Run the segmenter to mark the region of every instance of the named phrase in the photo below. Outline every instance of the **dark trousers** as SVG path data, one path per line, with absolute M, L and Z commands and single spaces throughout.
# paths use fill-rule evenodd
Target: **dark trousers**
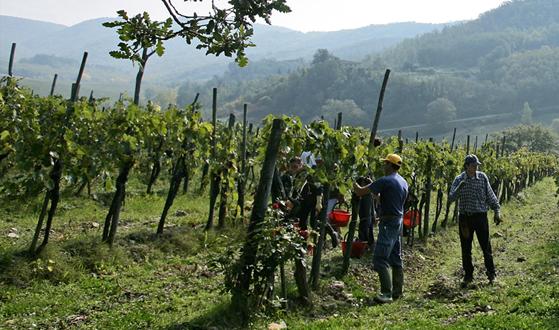
M 300 200 L 300 204 L 299 209 L 295 216 L 299 218 L 299 224 L 301 229 L 308 229 L 309 221 L 310 217 L 310 224 L 312 228 L 315 228 L 316 222 L 315 218 L 317 198 L 315 195 L 306 195 Z
M 373 199 L 372 194 L 367 194 L 361 198 L 360 206 L 359 211 L 359 222 L 358 237 L 360 241 L 367 241 L 370 246 L 374 241 L 373 225 L 374 209 Z
M 470 280 L 473 278 L 473 274 L 474 268 L 472 262 L 472 255 L 471 255 L 473 236 L 475 233 L 483 253 L 487 276 L 490 278 L 495 278 L 495 269 L 492 254 L 492 250 L 490 241 L 489 232 L 487 213 L 462 214 L 459 215 L 459 230 L 462 254 L 462 263 L 465 274 L 465 279 Z

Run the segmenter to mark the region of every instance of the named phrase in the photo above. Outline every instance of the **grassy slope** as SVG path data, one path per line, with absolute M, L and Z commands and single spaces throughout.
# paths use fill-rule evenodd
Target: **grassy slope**
M 64 195 L 54 227 L 53 242 L 39 261 L 32 261 L 20 252 L 30 242 L 37 216 L 39 200 L 33 206 L 3 203 L 0 213 L 0 328 L 58 327 L 107 328 L 229 328 L 236 311 L 228 308 L 229 295 L 221 293 L 223 276 L 208 267 L 211 259 L 239 240 L 241 229 L 204 234 L 200 225 L 206 221 L 206 199 L 185 195 L 177 200 L 168 220 L 169 227 L 163 240 L 152 237 L 165 199 L 163 195 L 147 196 L 137 192 L 128 198 L 115 248 L 111 251 L 98 242 L 107 208 L 103 203 Z M 553 181 L 547 180 L 526 191 L 521 199 L 504 206 L 505 223 L 499 227 L 491 227 L 493 247 L 499 279 L 498 285 L 488 287 L 481 269 L 483 262 L 479 247 L 474 243 L 474 259 L 476 267 L 475 288 L 464 290 L 459 288 L 461 262 L 456 227 L 432 237 L 427 246 L 419 245 L 405 251 L 406 269 L 406 295 L 403 300 L 384 306 L 370 306 L 369 299 L 378 288 L 377 278 L 370 268 L 370 256 L 355 261 L 343 288 L 335 284 L 334 275 L 341 262 L 339 249 L 327 249 L 323 267 L 323 286 L 315 297 L 315 309 L 276 313 L 254 319 L 253 328 L 265 328 L 272 322 L 284 321 L 290 329 L 407 328 L 451 328 L 559 329 L 559 230 L 556 225 L 559 216 Z M 19 238 L 9 238 L 8 233 L 17 233 Z
M 497 227 L 491 225 L 493 251 L 498 274 L 498 283 L 490 287 L 483 272 L 483 258 L 478 244 L 474 243 L 475 283 L 474 288 L 464 289 L 459 288 L 461 276 L 461 261 L 458 234 L 455 227 L 432 238 L 427 246 L 419 246 L 414 251 L 405 253 L 408 263 L 405 298 L 391 305 L 366 307 L 348 312 L 326 315 L 309 320 L 299 317 L 287 316 L 283 319 L 292 328 L 319 329 L 337 328 L 341 329 L 356 328 L 433 329 L 442 328 L 541 329 L 559 329 L 559 230 L 556 224 L 559 219 L 559 211 L 551 180 L 547 180 L 526 191 L 518 200 L 504 206 L 505 223 Z

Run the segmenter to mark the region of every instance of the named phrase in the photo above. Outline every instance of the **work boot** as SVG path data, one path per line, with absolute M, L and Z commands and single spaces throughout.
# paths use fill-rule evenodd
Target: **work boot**
M 377 271 L 379 275 L 380 285 L 381 289 L 381 293 L 375 297 L 375 300 L 380 303 L 389 303 L 393 301 L 392 296 L 392 276 L 391 272 L 389 268 L 382 268 Z
M 393 285 L 392 294 L 392 298 L 395 300 L 401 298 L 403 293 L 404 277 L 403 268 L 401 267 L 392 267 L 392 287 Z

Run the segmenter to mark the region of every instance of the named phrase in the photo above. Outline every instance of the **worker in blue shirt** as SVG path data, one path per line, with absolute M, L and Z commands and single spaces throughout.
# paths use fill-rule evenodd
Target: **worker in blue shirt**
M 373 268 L 379 275 L 381 290 L 380 294 L 375 297 L 376 302 L 387 303 L 392 301 L 401 297 L 403 293 L 403 284 L 404 280 L 402 259 L 401 258 L 401 235 L 405 201 L 408 194 L 408 185 L 406 181 L 398 172 L 402 164 L 402 160 L 400 156 L 396 154 L 389 154 L 381 161 L 384 161 L 384 176 L 366 186 L 361 186 L 357 183 L 354 183 L 354 190 L 356 195 L 360 197 L 372 192 L 374 196 L 380 200 L 380 207 L 378 236 L 373 257 Z

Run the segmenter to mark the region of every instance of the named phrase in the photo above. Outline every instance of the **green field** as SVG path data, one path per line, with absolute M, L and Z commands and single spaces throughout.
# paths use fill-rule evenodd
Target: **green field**
M 31 240 L 43 197 L 25 203 L 2 200 L 0 212 L 0 329 L 52 328 L 107 329 L 228 329 L 237 327 L 235 309 L 229 305 L 230 295 L 223 292 L 223 274 L 213 266 L 213 260 L 242 241 L 244 226 L 229 224 L 226 230 L 203 232 L 207 211 L 207 197 L 189 193 L 178 197 L 171 212 L 165 234 L 157 239 L 154 234 L 165 199 L 163 182 L 154 196 L 144 195 L 142 185 L 134 182 L 129 190 L 114 248 L 110 250 L 100 239 L 109 196 L 98 194 L 95 199 L 64 194 L 54 223 L 51 242 L 39 259 L 33 260 L 24 253 Z M 559 329 L 559 213 L 553 180 L 547 179 L 524 191 L 503 208 L 504 224 L 490 227 L 498 280 L 495 285 L 489 286 L 483 274 L 483 262 L 479 246 L 474 242 L 475 287 L 460 289 L 461 263 L 457 229 L 454 225 L 430 238 L 427 244 L 417 243 L 413 248 L 405 247 L 406 297 L 390 305 L 373 305 L 369 302 L 378 288 L 377 276 L 371 271 L 371 255 L 352 261 L 349 275 L 340 284 L 334 276 L 342 261 L 340 248 L 328 248 L 323 259 L 321 289 L 313 294 L 313 309 L 300 309 L 293 300 L 289 310 L 276 309 L 254 317 L 251 328 L 266 329 L 276 323 L 291 329 L 435 329 L 439 328 L 506 329 Z

